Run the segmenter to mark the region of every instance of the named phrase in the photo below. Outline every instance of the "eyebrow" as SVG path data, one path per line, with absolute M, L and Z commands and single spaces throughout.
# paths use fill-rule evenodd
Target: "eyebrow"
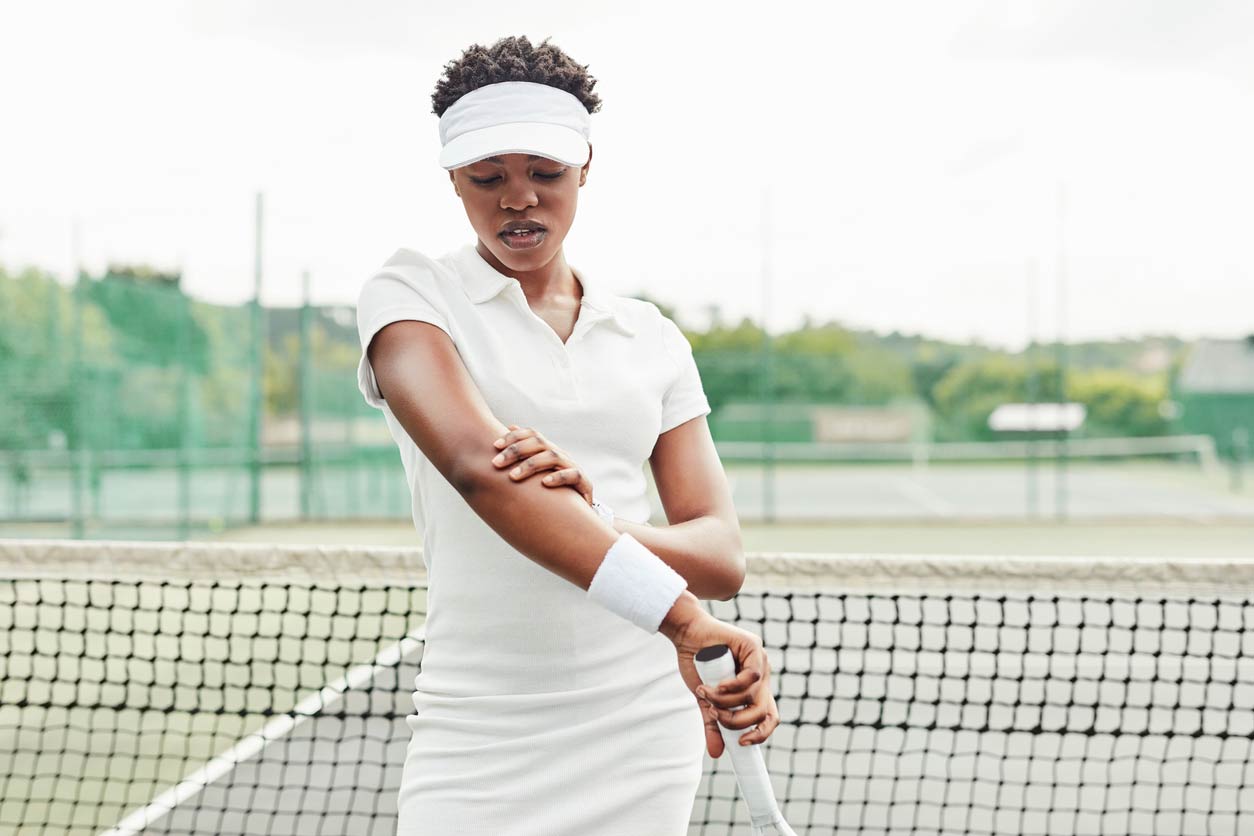
M 503 158 L 500 156 L 491 156 L 484 158 L 486 161 L 503 164 Z M 541 155 L 529 154 L 527 159 L 532 160 L 542 159 Z

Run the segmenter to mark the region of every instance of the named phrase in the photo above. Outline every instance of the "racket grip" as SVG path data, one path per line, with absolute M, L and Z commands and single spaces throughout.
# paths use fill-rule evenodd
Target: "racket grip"
M 759 827 L 779 821 L 782 817 L 759 744 L 741 745 L 738 739 L 750 729 L 728 729 L 720 723 L 719 728 L 725 744 L 725 753 L 731 758 L 733 770 L 749 811 L 753 825 Z M 704 647 L 694 655 L 694 664 L 703 683 L 709 688 L 716 688 L 720 682 L 734 677 L 737 672 L 733 655 L 726 644 Z

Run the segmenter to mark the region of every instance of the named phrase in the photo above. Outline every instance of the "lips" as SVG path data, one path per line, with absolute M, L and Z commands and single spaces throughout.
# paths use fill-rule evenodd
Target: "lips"
M 509 247 L 516 250 L 537 248 L 547 235 L 547 231 L 542 227 L 519 227 L 524 231 L 518 232 L 508 231 L 500 233 L 498 237 Z
M 545 227 L 537 221 L 529 219 L 521 219 L 504 223 L 498 230 L 498 235 L 503 235 L 516 230 L 534 231 L 545 230 Z

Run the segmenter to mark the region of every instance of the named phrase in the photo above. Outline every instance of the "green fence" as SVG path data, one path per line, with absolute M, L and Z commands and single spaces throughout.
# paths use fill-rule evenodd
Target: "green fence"
M 0 533 L 22 536 L 184 538 L 243 525 L 272 522 L 406 519 L 410 501 L 396 448 L 379 413 L 364 402 L 357 388 L 356 368 L 360 353 L 354 311 L 348 306 L 264 308 L 257 304 L 212 305 L 187 296 L 178 276 L 117 265 L 100 277 L 80 274 L 72 285 L 35 270 L 0 276 Z M 830 325 L 795 331 L 764 343 L 748 324 L 690 336 L 712 411 L 709 424 L 725 464 L 763 467 L 761 478 L 739 474 L 737 500 L 774 520 L 776 464 L 837 468 L 874 462 L 911 467 L 880 493 L 918 498 L 947 486 L 918 484 L 920 463 L 1011 461 L 1032 472 L 1041 456 L 1121 462 L 1132 456 L 1207 465 L 1211 447 L 1190 437 L 1182 447 L 1127 446 L 1121 439 L 1161 436 L 1168 427 L 1157 411 L 1158 387 L 1108 370 L 1070 378 L 1065 392 L 1085 401 L 1098 436 L 1119 443 L 1086 454 L 1084 445 L 971 447 L 969 441 L 1011 441 L 987 430 L 987 413 L 999 403 L 1026 397 L 1057 398 L 1063 377 L 1047 365 L 977 347 L 960 356 L 961 345 L 940 349 L 924 340 L 855 336 Z M 835 496 L 835 482 L 797 487 L 803 497 Z M 1063 508 L 1067 483 L 1060 475 L 1055 492 Z M 778 504 L 789 504 L 787 483 L 780 481 Z M 971 472 L 962 472 L 957 483 L 973 484 Z M 760 480 L 760 497 L 748 488 Z
M 363 402 L 355 387 L 356 333 L 351 308 L 262 308 L 253 303 L 227 307 L 199 302 L 182 293 L 177 276 L 117 268 L 98 278 L 81 275 L 72 287 L 32 270 L 0 281 L 0 519 L 29 532 L 78 536 L 187 536 L 196 531 L 273 520 L 405 516 L 409 502 L 396 457 L 378 413 Z

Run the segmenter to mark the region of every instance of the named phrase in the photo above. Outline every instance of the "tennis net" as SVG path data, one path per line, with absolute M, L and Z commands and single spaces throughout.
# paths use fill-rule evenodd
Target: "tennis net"
M 1254 560 L 1208 560 L 755 554 L 744 589 L 732 600 L 703 602 L 712 613 L 763 636 L 782 722 L 763 748 L 785 816 L 800 834 L 1237 834 L 1254 832 Z M 0 831 L 18 834 L 392 834 L 414 677 L 421 664 L 427 583 L 418 550 L 218 544 L 0 540 Z M 728 761 L 707 757 L 691 820 L 690 834 L 749 834 Z

